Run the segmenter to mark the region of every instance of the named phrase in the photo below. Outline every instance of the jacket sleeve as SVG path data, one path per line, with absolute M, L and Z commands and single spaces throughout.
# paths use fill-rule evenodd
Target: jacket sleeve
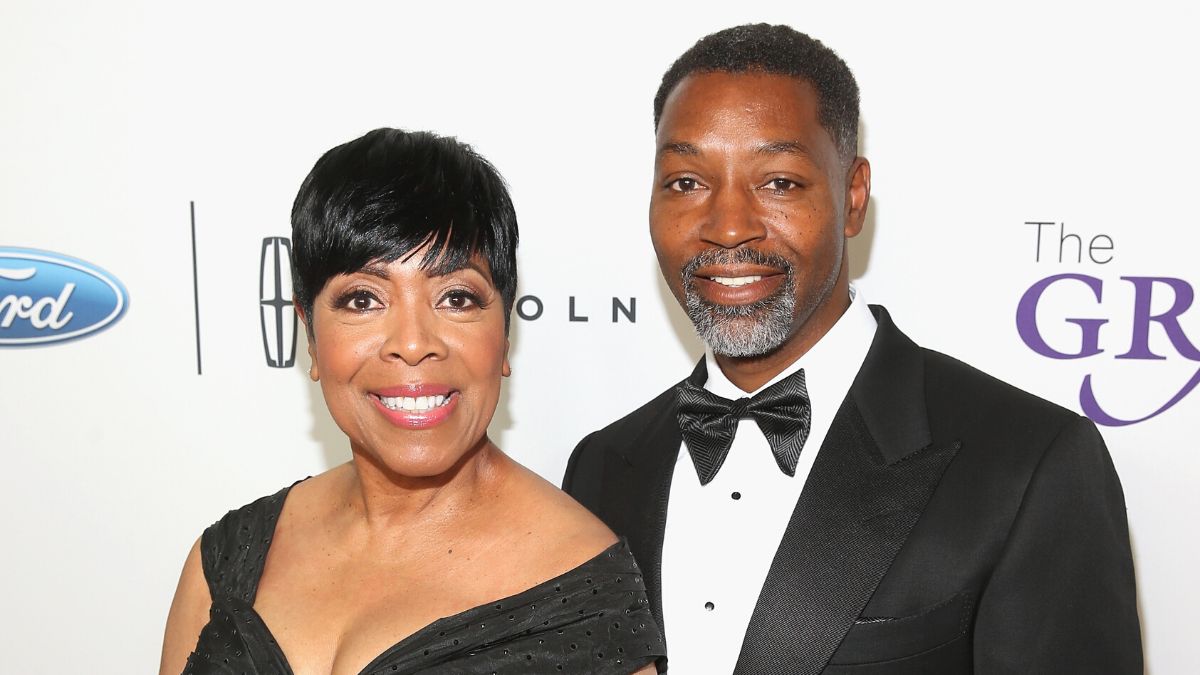
M 562 489 L 586 507 L 592 508 L 593 494 L 598 487 L 595 480 L 597 475 L 592 469 L 593 457 L 596 453 L 592 442 L 597 432 L 592 432 L 581 440 L 574 449 L 569 459 L 562 483 Z
M 1095 426 L 1084 417 L 1067 424 L 1046 450 L 1030 480 L 1003 551 L 980 600 L 974 635 L 975 672 L 980 675 L 1007 673 L 1083 673 L 1130 674 L 1144 672 L 1133 568 L 1123 493 L 1107 449 Z

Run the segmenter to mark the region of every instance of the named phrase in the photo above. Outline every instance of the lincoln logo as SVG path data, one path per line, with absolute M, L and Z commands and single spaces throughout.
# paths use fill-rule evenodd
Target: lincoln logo
M 298 320 L 293 307 L 290 259 L 290 240 L 282 237 L 265 237 L 262 243 L 260 262 L 260 319 L 264 352 L 268 366 L 276 368 L 288 368 L 294 366 Z
M 109 327 L 123 316 L 128 305 L 127 294 L 120 282 L 109 273 L 87 262 L 57 253 L 28 249 L 0 247 L 0 346 L 19 346 L 42 345 L 81 338 Z

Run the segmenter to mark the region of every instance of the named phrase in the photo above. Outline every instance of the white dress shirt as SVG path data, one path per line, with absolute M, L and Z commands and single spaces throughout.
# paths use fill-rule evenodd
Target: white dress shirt
M 727 458 L 714 479 L 702 487 L 686 445 L 681 445 L 671 484 L 662 558 L 662 600 L 670 671 L 678 675 L 732 674 L 752 613 L 771 564 L 822 442 L 868 351 L 877 325 L 862 296 L 851 289 L 851 306 L 811 350 L 750 396 L 803 368 L 812 407 L 811 428 L 793 477 L 782 473 L 764 436 L 753 419 L 741 419 Z M 704 389 L 732 400 L 749 395 L 727 380 L 710 351 L 706 356 L 708 379 Z

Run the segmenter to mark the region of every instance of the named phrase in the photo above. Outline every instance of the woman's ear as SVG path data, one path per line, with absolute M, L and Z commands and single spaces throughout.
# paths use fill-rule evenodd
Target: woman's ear
M 511 367 L 508 356 L 510 345 L 510 341 L 506 338 L 505 342 L 503 363 L 501 373 L 503 377 L 511 377 Z
M 319 369 L 314 345 L 315 339 L 309 323 L 302 307 L 296 305 L 295 310 L 300 322 L 304 325 L 306 334 L 307 350 L 310 357 L 310 365 L 309 376 L 312 381 L 319 382 Z

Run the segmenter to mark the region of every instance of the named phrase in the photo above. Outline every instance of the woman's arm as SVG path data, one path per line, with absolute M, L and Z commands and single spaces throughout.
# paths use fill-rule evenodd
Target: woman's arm
M 200 632 L 208 620 L 208 611 L 211 604 L 210 594 L 205 581 L 201 564 L 200 543 L 198 539 L 187 557 L 168 616 L 159 671 L 159 675 L 179 675 L 184 669 L 188 656 L 197 643 Z

